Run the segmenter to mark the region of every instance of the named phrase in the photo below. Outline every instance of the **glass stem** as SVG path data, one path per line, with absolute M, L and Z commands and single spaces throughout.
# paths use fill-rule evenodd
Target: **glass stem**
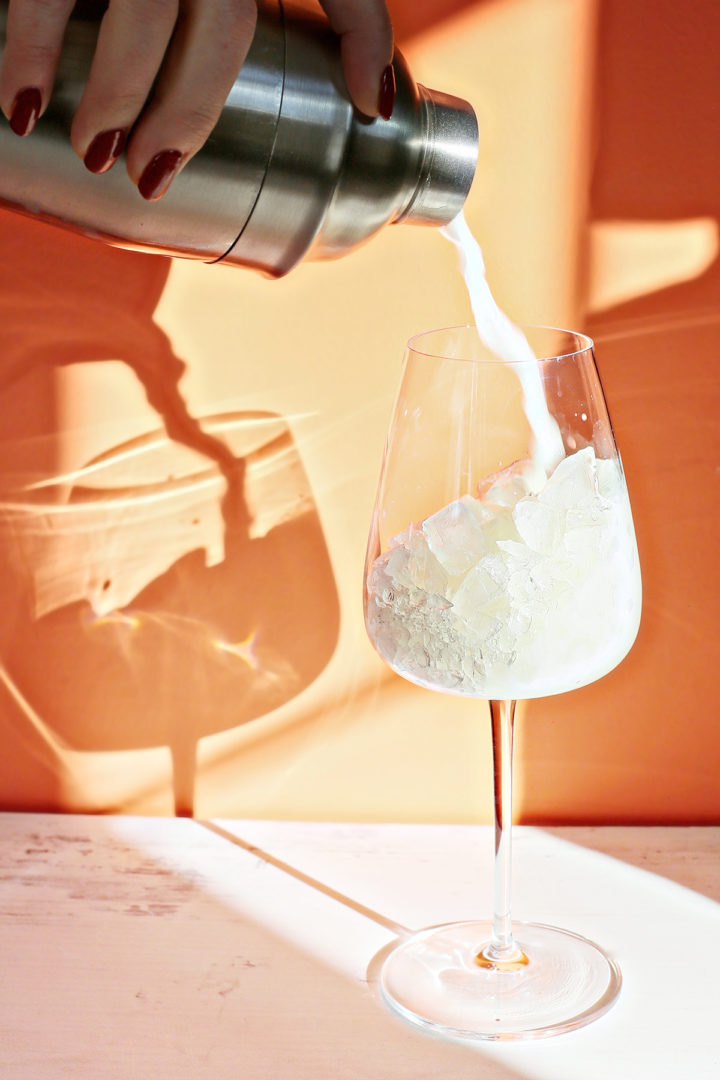
M 495 839 L 494 888 L 494 910 L 492 939 L 482 952 L 485 960 L 500 968 L 506 965 L 510 967 L 528 962 L 513 940 L 511 919 L 511 889 L 512 867 L 511 833 L 512 823 L 512 770 L 514 718 L 516 702 L 512 700 L 490 701 L 494 775 L 494 817 Z

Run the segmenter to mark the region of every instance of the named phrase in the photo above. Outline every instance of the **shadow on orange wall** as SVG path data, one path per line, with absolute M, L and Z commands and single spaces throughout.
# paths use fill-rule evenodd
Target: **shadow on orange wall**
M 545 822 L 597 820 L 598 792 L 602 792 L 605 822 L 715 822 L 720 819 L 720 740 L 718 736 L 720 552 L 720 357 L 720 260 L 716 259 L 699 278 L 647 294 L 587 318 L 587 329 L 596 341 L 598 359 L 628 477 L 643 572 L 643 619 L 637 643 L 622 666 L 600 683 L 544 704 L 529 705 L 520 750 L 533 776 L 524 799 L 525 820 Z M 600 6 L 596 87 L 597 149 L 589 210 L 594 221 L 661 223 L 701 217 L 720 223 L 720 81 L 720 6 L 713 0 L 681 5 L 671 1 L 606 0 Z
M 251 721 L 295 696 L 321 672 L 337 643 L 338 605 L 328 553 L 303 468 L 285 422 L 269 414 L 237 414 L 198 421 L 187 411 L 179 386 L 184 367 L 151 317 L 170 268 L 167 260 L 113 249 L 4 213 L 0 217 L 0 432 L 0 635 L 3 755 L 0 778 L 4 806 L 83 808 L 83 793 L 56 789 L 69 753 L 170 747 L 175 813 L 192 814 L 196 745 L 200 737 Z M 55 413 L 55 376 L 58 366 L 121 359 L 136 374 L 164 429 L 126 444 L 68 474 L 58 473 L 61 433 Z
M 325 668 L 338 640 L 339 614 L 333 572 L 309 483 L 284 419 L 267 415 L 269 439 L 246 444 L 248 414 L 216 417 L 201 426 L 187 411 L 179 389 L 183 365 L 152 318 L 169 269 L 166 260 L 114 251 L 19 218 L 0 214 L 0 485 L 4 505 L 0 527 L 1 649 L 0 712 L 0 801 L 5 807 L 83 809 L 83 795 L 63 765 L 72 754 L 163 746 L 173 750 L 175 812 L 191 812 L 197 738 L 257 718 L 301 691 Z M 588 316 L 586 327 L 598 342 L 598 359 L 628 477 L 643 565 L 646 604 L 638 643 L 621 667 L 595 686 L 528 706 L 518 739 L 518 762 L 531 778 L 521 796 L 523 821 L 717 821 L 720 747 L 717 731 L 718 486 L 720 381 L 717 353 L 720 267 L 717 261 L 700 278 Z M 597 153 L 587 218 L 598 221 L 668 221 L 701 216 L 720 220 L 716 57 L 720 50 L 720 7 L 712 0 L 683 5 L 667 0 L 604 0 L 599 7 L 597 74 Z M 58 366 L 114 358 L 131 367 L 165 427 L 67 474 L 58 452 Z M 471 6 L 471 0 L 391 0 L 399 44 Z M 277 489 L 288 490 L 288 505 L 273 503 Z M 265 506 L 267 525 L 252 530 Z M 104 809 L 123 807 L 108 796 Z

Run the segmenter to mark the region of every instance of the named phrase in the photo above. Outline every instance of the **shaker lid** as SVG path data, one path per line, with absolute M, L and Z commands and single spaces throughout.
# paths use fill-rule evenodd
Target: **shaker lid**
M 425 105 L 427 121 L 426 152 L 417 185 L 410 201 L 396 221 L 440 226 L 447 224 L 462 210 L 473 180 L 478 156 L 478 126 L 476 114 L 467 101 L 418 85 L 418 89 Z

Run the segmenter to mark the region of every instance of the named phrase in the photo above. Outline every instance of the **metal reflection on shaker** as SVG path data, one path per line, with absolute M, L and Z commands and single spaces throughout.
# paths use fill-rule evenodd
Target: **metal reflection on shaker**
M 342 256 L 393 221 L 443 226 L 459 213 L 470 189 L 477 160 L 478 132 L 475 114 L 468 102 L 416 85 L 401 54 L 395 55 L 396 97 L 391 120 L 365 118 L 352 106 L 343 80 L 338 41 L 325 20 L 275 0 L 259 0 L 257 30 L 249 53 L 215 128 L 201 151 L 189 162 L 162 199 L 148 204 L 131 184 L 121 164 L 99 176 L 87 170 L 71 148 L 69 132 L 93 56 L 97 24 L 73 18 L 69 24 L 51 102 L 29 138 L 19 139 L 6 124 L 0 124 L 0 204 L 125 248 L 254 268 L 270 276 L 282 276 L 303 260 Z M 4 39 L 6 4 L 0 4 L 0 50 Z

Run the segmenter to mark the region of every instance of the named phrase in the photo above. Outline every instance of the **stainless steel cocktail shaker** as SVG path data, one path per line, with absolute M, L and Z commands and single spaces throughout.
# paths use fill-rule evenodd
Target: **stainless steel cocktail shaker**
M 468 193 L 476 165 L 478 132 L 474 112 L 467 102 L 415 85 L 401 54 L 394 61 L 397 89 L 392 119 L 370 120 L 354 110 L 345 88 L 337 38 L 322 18 L 286 6 L 283 0 L 259 0 L 256 33 L 248 55 L 211 137 L 158 202 L 146 203 L 128 179 L 121 161 L 103 176 L 89 173 L 70 146 L 69 131 L 91 62 L 98 24 L 74 19 L 69 24 L 51 104 L 29 137 L 20 138 L 0 121 L 0 204 L 122 247 L 255 268 L 272 276 L 284 275 L 300 261 L 342 255 L 392 221 L 444 225 L 460 211 Z M 3 39 L 6 9 L 0 4 L 0 47 Z

